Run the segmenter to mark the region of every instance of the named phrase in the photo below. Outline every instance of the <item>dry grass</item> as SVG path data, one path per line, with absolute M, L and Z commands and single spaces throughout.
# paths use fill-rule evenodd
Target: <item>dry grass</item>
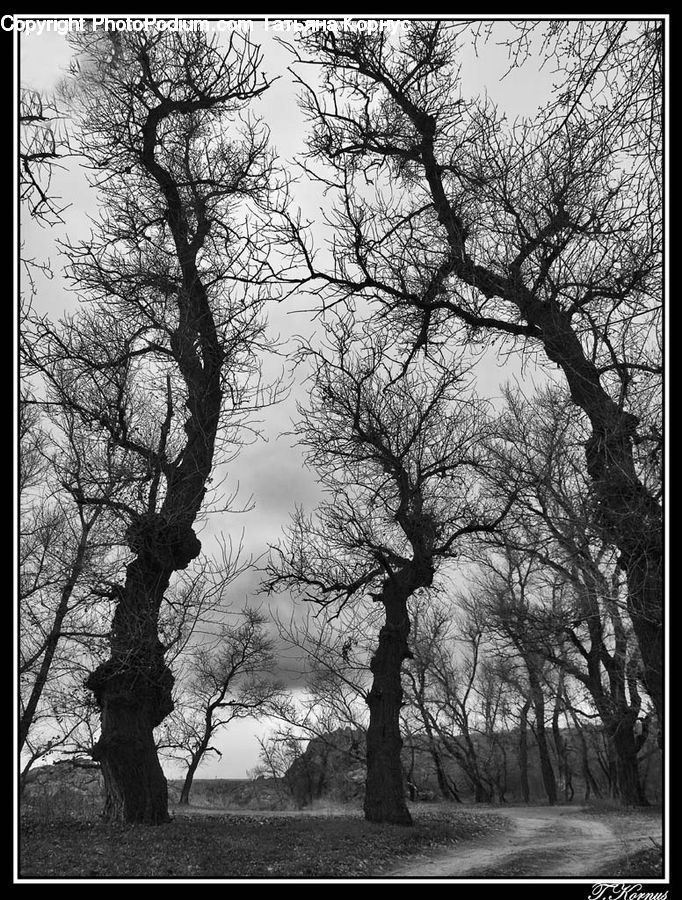
M 376 875 L 388 871 L 409 858 L 479 836 L 491 830 L 506 827 L 504 819 L 457 810 L 450 812 L 421 810 L 416 812 L 414 828 L 369 824 L 357 815 L 289 817 L 224 815 L 179 817 L 164 827 L 120 826 L 70 820 L 45 822 L 28 819 L 23 822 L 20 841 L 20 876 L 46 878 L 348 878 Z
M 617 870 L 622 879 L 639 879 L 646 880 L 663 878 L 663 855 L 662 846 L 652 839 L 650 847 L 646 847 L 638 851 L 627 853 L 620 857 L 597 873 L 598 877 L 608 877 L 612 872 Z
M 53 794 L 41 793 L 22 800 L 20 804 L 21 816 L 23 821 L 50 823 L 55 822 L 72 822 L 95 821 L 100 815 L 103 804 L 100 797 L 94 797 L 90 794 L 71 791 L 60 791 Z

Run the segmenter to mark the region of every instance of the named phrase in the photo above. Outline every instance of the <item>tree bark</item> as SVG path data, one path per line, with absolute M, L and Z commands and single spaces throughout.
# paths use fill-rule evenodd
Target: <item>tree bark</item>
M 370 719 L 367 735 L 367 775 L 364 805 L 365 818 L 370 822 L 412 825 L 412 818 L 406 806 L 401 759 L 402 742 L 399 719 L 403 696 L 401 681 L 401 668 L 403 660 L 411 656 L 407 643 L 410 627 L 406 598 L 390 586 L 385 586 L 382 596 L 385 612 L 385 623 L 380 631 L 378 649 L 370 664 L 374 679 L 368 697 Z
M 153 735 L 153 715 L 148 706 L 118 703 L 110 701 L 105 701 L 102 711 L 102 737 L 93 752 L 93 758 L 100 762 L 105 786 L 105 805 L 103 815 L 105 821 L 112 823 L 130 823 L 158 825 L 169 821 L 168 808 L 167 783 L 159 762 Z
M 528 745 L 527 736 L 528 714 L 531 702 L 529 697 L 521 708 L 520 715 L 519 742 L 519 761 L 520 783 L 522 798 L 524 803 L 530 803 L 530 792 L 528 772 Z
M 626 727 L 626 722 L 621 720 L 605 723 L 610 750 L 610 754 L 615 775 L 615 792 L 623 806 L 649 806 L 648 802 L 643 789 L 639 773 L 638 753 L 635 738 L 632 727 Z
M 617 544 L 621 552 L 620 563 L 626 574 L 628 587 L 627 608 L 637 639 L 644 669 L 644 683 L 653 703 L 659 724 L 658 737 L 659 748 L 663 746 L 664 708 L 663 663 L 663 565 L 661 524 L 652 523 L 652 530 L 647 533 L 652 517 L 641 518 L 637 531 L 638 537 L 634 535 L 629 546 L 622 542 Z M 633 521 L 633 531 L 636 525 Z
M 549 805 L 555 805 L 557 800 L 557 793 L 555 777 L 550 757 L 545 727 L 545 705 L 541 687 L 535 675 L 529 668 L 529 677 L 531 688 L 531 694 L 536 722 L 536 740 L 538 748 L 542 778 Z
M 442 760 L 440 754 L 435 745 L 431 745 L 431 754 L 435 769 L 439 788 L 444 799 L 449 800 L 453 800 L 458 803 L 462 803 L 456 784 L 452 778 L 448 778 L 444 770 Z
M 552 731 L 557 760 L 560 788 L 566 801 L 572 801 L 574 794 L 572 783 L 572 774 L 570 768 L 567 743 L 561 732 L 560 722 L 561 704 L 561 698 L 563 690 L 563 673 L 560 672 L 558 688 L 552 718 Z
M 489 789 L 479 779 L 474 782 L 474 800 L 478 803 L 492 803 L 492 795 Z
M 662 513 L 660 506 L 637 477 L 633 455 L 633 440 L 638 422 L 637 417 L 619 408 L 602 387 L 596 366 L 586 356 L 568 315 L 552 305 L 535 303 L 528 319 L 541 328 L 543 335 L 542 341 L 548 357 L 563 369 L 567 379 L 572 399 L 589 417 L 592 433 L 585 447 L 587 469 L 594 485 L 599 523 L 620 552 L 620 564 L 626 575 L 628 588 L 627 607 L 641 652 L 647 690 L 656 709 L 661 733 L 663 726 L 664 699 L 662 666 L 663 656 L 662 621 L 663 616 Z
M 127 567 L 125 585 L 118 590 L 116 611 L 113 617 L 110 658 L 93 672 L 85 683 L 92 690 L 101 711 L 101 736 L 92 752 L 93 758 L 101 763 L 106 793 L 104 816 L 107 821 L 149 824 L 159 824 L 169 820 L 167 805 L 167 785 L 158 758 L 153 731 L 173 709 L 172 692 L 173 678 L 164 661 L 164 648 L 158 638 L 158 613 L 173 570 L 185 567 L 199 553 L 200 545 L 191 527 L 168 526 L 160 514 L 148 514 L 127 531 L 129 546 L 139 554 Z
M 193 754 L 183 783 L 179 800 L 179 805 L 189 805 L 189 799 L 194 777 L 205 751 L 205 747 L 201 747 L 199 751 Z
M 579 739 L 581 748 L 581 771 L 584 781 L 584 798 L 585 802 L 590 800 L 592 793 L 598 798 L 602 797 L 601 789 L 592 772 L 589 763 L 589 754 L 587 742 L 582 728 L 575 712 L 571 709 L 571 717 Z

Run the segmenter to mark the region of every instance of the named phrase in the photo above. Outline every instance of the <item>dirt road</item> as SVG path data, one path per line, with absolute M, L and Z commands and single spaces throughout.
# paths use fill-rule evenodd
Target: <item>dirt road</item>
M 552 878 L 559 877 L 590 878 L 599 876 L 617 879 L 618 875 L 616 859 L 651 845 L 651 838 L 660 843 L 662 830 L 660 818 L 644 813 L 634 813 L 624 816 L 599 818 L 590 814 L 581 815 L 580 809 L 569 809 L 565 807 L 509 807 L 489 811 L 511 819 L 509 830 L 463 844 L 434 856 L 410 863 L 389 873 L 391 877 L 412 878 L 472 878 L 509 877 Z M 603 871 L 611 863 L 615 869 L 612 873 Z
M 383 869 L 376 875 L 393 878 L 589 878 L 619 878 L 618 861 L 634 852 L 651 846 L 651 840 L 662 843 L 662 819 L 653 810 L 598 816 L 579 807 L 507 807 L 483 808 L 476 805 L 476 813 L 507 817 L 510 821 L 508 829 L 463 842 L 445 851 L 410 857 L 409 862 L 389 871 Z M 362 816 L 362 809 L 331 805 L 303 811 L 259 811 L 242 809 L 176 808 L 175 815 L 221 816 L 229 813 L 260 818 L 295 817 L 325 815 Z

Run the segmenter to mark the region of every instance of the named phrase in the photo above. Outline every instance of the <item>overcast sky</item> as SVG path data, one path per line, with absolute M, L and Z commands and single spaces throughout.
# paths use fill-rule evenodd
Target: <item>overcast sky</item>
M 202 528 L 204 546 L 210 553 L 213 534 L 224 533 L 238 539 L 243 528 L 246 553 L 260 554 L 280 537 L 281 531 L 296 503 L 312 508 L 318 495 L 313 474 L 303 468 L 300 452 L 283 432 L 289 430 L 297 399 L 305 401 L 305 387 L 295 372 L 291 395 L 287 401 L 262 413 L 264 440 L 247 447 L 230 467 L 226 484 L 228 490 L 239 484 L 241 500 L 253 497 L 255 509 L 242 515 L 211 516 Z M 55 241 L 67 235 L 74 241 L 88 234 L 87 216 L 96 213 L 96 198 L 75 162 L 55 174 L 54 189 L 69 204 L 64 225 L 45 230 L 29 220 L 22 230 L 28 254 L 42 259 L 50 256 L 56 274 L 52 282 L 40 282 L 36 305 L 40 311 L 58 317 L 61 312 L 76 305 L 74 294 L 67 293 L 59 272 L 61 265 Z M 468 96 L 485 91 L 511 119 L 532 114 L 548 95 L 552 72 L 539 72 L 532 62 L 501 80 L 507 68 L 506 52 L 491 41 L 478 47 L 478 57 L 471 46 L 461 54 L 463 93 Z M 296 101 L 296 91 L 287 68 L 292 59 L 256 21 L 250 38 L 263 47 L 265 72 L 278 79 L 253 108 L 271 128 L 272 143 L 287 165 L 304 150 L 304 122 Z M 20 40 L 21 85 L 50 93 L 68 70 L 70 49 L 64 37 L 50 32 L 24 36 Z M 198 777 L 243 777 L 257 762 L 258 747 L 254 735 L 263 733 L 268 727 L 247 722 L 235 723 L 216 743 L 224 751 L 221 761 L 213 757 L 199 770 Z M 270 332 L 289 342 L 293 335 L 311 330 L 310 299 L 295 297 L 285 304 L 271 305 L 268 314 Z M 512 369 L 508 361 L 491 359 L 477 370 L 477 393 L 489 397 L 498 395 L 502 383 L 519 372 L 516 363 Z M 293 197 L 307 218 L 317 218 L 320 196 L 315 190 L 304 186 Z M 263 600 L 251 596 L 257 577 L 251 576 L 234 586 L 235 606 Z M 500 22 L 495 38 L 502 40 L 509 26 Z M 284 609 L 288 600 L 279 598 L 274 602 Z M 167 768 L 168 775 L 177 777 L 177 770 Z

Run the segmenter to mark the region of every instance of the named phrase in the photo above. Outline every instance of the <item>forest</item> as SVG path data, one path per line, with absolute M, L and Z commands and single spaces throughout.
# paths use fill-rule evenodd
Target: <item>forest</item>
M 48 38 L 26 33 L 18 102 L 19 261 L 17 418 L 18 798 L 41 767 L 59 760 L 94 760 L 103 779 L 99 826 L 172 826 L 177 810 L 192 810 L 192 785 L 207 763 L 229 758 L 235 724 L 252 723 L 261 745 L 248 777 L 278 787 L 293 811 L 326 799 L 362 810 L 350 831 L 374 825 L 428 835 L 419 812 L 434 802 L 478 833 L 477 810 L 513 804 L 655 812 L 665 798 L 664 497 L 664 20 L 650 19 L 407 20 L 400 28 L 351 27 L 333 19 L 278 35 L 254 20 L 244 30 L 82 27 L 58 37 L 67 65 L 49 90 L 32 87 L 29 45 Z M 169 795 L 170 771 L 181 786 Z

